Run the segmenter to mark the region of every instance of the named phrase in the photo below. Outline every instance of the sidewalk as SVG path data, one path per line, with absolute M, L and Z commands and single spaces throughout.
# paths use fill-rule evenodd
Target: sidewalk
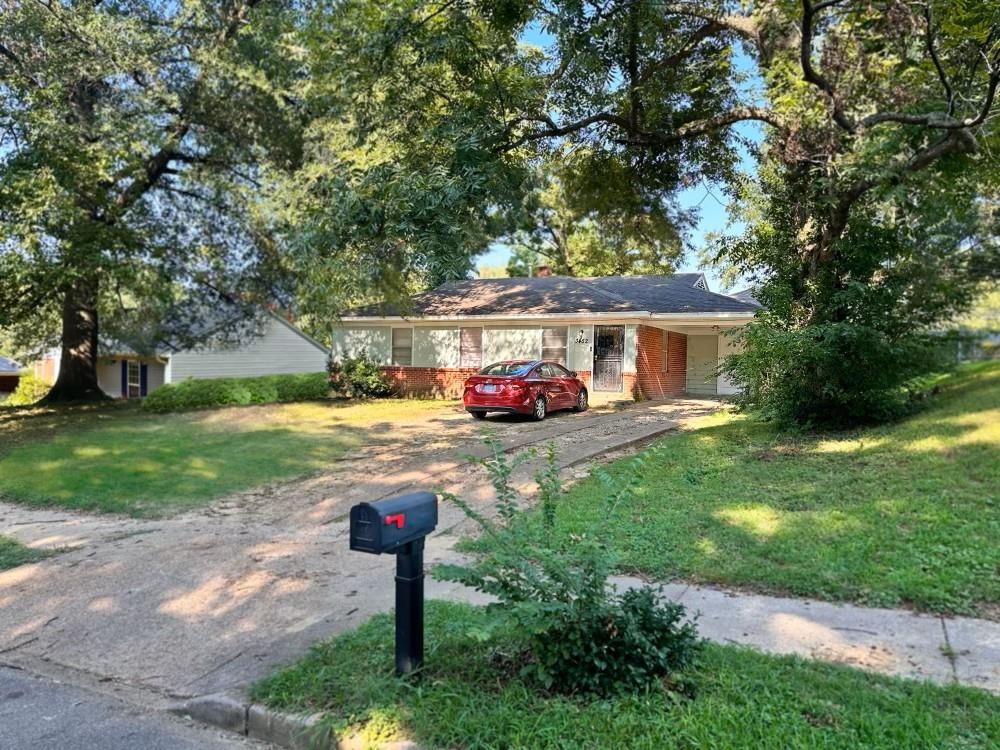
M 689 614 L 700 613 L 697 622 L 701 635 L 715 642 L 750 646 L 769 653 L 788 654 L 837 663 L 889 675 L 929 681 L 940 684 L 957 683 L 1000 694 L 1000 622 L 964 617 L 945 617 L 900 610 L 866 608 L 853 605 L 751 594 L 680 584 L 665 584 L 664 595 L 685 605 Z M 613 579 L 617 586 L 627 588 L 643 584 L 638 578 L 622 577 Z

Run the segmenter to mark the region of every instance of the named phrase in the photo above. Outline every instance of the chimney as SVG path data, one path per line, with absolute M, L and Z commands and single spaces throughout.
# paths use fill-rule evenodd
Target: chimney
M 540 265 L 536 271 L 536 277 L 548 277 L 553 275 L 551 267 L 548 265 Z

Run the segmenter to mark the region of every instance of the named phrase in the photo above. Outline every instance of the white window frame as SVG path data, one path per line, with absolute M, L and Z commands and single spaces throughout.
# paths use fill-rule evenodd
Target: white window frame
M 129 358 L 126 362 L 126 390 L 127 398 L 141 398 L 141 362 Z M 134 381 L 133 378 L 133 367 L 134 369 Z
M 411 327 L 392 327 L 390 337 L 390 363 L 392 366 L 405 367 L 411 367 L 413 360 L 413 349 L 414 329 Z M 397 331 L 409 331 L 409 343 L 408 347 L 397 346 L 396 341 L 396 335 Z M 408 361 L 404 362 L 398 361 L 397 354 L 397 350 L 402 350 L 408 348 L 409 352 Z
M 568 353 L 570 337 L 569 330 L 569 326 L 541 326 L 540 358 L 544 360 L 549 360 L 557 362 L 568 368 Z M 561 348 L 562 356 L 561 360 L 555 357 L 546 357 L 545 337 L 546 331 L 555 330 L 561 329 L 564 333 L 564 344 Z M 548 347 L 548 351 L 554 351 L 560 347 Z

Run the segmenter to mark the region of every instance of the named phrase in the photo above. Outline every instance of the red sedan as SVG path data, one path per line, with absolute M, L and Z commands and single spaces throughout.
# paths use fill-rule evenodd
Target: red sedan
M 588 408 L 588 395 L 584 382 L 557 362 L 530 360 L 513 360 L 491 364 L 465 381 L 463 400 L 466 410 L 479 420 L 485 418 L 488 412 L 506 412 L 532 415 L 536 420 L 543 420 L 548 412 L 563 409 L 572 409 L 581 413 Z

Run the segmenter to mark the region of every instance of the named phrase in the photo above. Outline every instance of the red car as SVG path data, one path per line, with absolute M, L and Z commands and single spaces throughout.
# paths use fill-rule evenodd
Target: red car
M 465 381 L 463 401 L 466 410 L 479 420 L 485 418 L 488 412 L 502 412 L 532 415 L 537 420 L 543 420 L 548 412 L 563 409 L 572 409 L 581 413 L 588 408 L 588 394 L 584 382 L 557 362 L 530 360 L 510 360 L 489 365 Z

